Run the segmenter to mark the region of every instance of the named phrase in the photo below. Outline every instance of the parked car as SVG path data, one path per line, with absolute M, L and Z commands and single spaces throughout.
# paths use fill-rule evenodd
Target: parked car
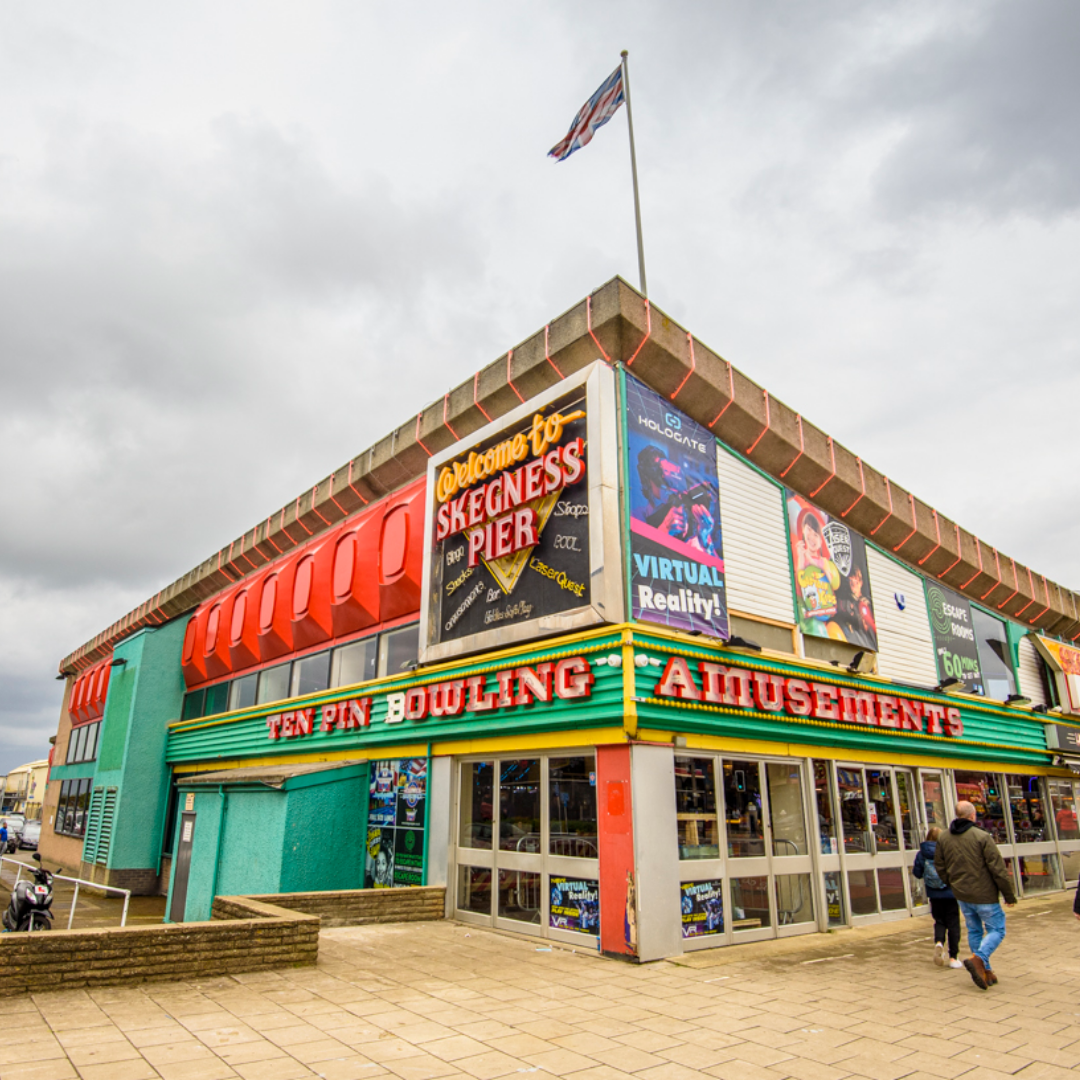
M 41 821 L 32 820 L 25 823 L 19 837 L 19 849 L 23 848 L 36 850 L 38 848 L 41 831 Z

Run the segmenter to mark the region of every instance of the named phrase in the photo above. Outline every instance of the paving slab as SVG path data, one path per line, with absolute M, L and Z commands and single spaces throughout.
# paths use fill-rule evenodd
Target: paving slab
M 495 1080 L 527 1074 L 585 1080 L 689 1080 L 694 1077 L 740 1080 L 992 1080 L 1000 1075 L 1038 1080 L 1080 1075 L 1080 924 L 1072 917 L 1070 893 L 1025 901 L 1009 914 L 1006 941 L 994 958 L 999 985 L 980 992 L 965 972 L 935 967 L 929 918 L 707 951 L 642 966 L 602 958 L 586 946 L 566 947 L 448 922 L 340 928 L 322 931 L 319 966 L 208 980 L 77 991 L 47 991 L 1 1000 L 0 1075 L 1 1080 L 262 1080 L 318 1077 L 327 1080 Z

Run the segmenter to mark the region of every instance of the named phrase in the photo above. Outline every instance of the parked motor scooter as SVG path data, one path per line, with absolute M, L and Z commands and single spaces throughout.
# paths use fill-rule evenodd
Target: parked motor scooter
M 2 918 L 3 928 L 9 932 L 50 930 L 53 917 L 51 909 L 53 898 L 53 874 L 42 867 L 40 854 L 35 852 L 32 857 L 39 865 L 33 871 L 33 880 L 20 880 L 13 891 L 9 905 Z

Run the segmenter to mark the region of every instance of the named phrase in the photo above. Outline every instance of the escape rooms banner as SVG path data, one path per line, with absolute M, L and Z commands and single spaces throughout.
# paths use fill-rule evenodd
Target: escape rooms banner
M 983 681 L 970 604 L 963 596 L 935 583 L 927 586 L 927 601 L 938 672 L 941 679 L 955 678 L 963 682 L 968 691 L 983 694 Z
M 725 587 L 715 438 L 709 431 L 672 407 L 668 401 L 628 375 L 626 379 L 626 416 L 629 475 L 632 618 L 726 639 L 730 635 Z

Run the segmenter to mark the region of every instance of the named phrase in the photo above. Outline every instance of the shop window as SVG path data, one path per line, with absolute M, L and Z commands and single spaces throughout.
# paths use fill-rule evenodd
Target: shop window
M 820 849 L 823 854 L 837 854 L 838 849 L 835 811 L 829 777 L 829 765 L 826 761 L 814 760 L 813 765 L 815 796 L 815 806 L 817 815 Z
M 937 773 L 924 773 L 922 775 L 922 796 L 925 818 L 929 825 L 935 825 L 943 829 L 948 827 L 949 823 L 947 816 L 943 793 L 941 775 Z
M 917 797 L 915 783 L 913 774 L 906 770 L 895 770 L 899 803 L 900 821 L 905 847 L 909 850 L 917 850 L 923 837 L 916 835 L 917 823 L 914 816 Z
M 539 924 L 541 920 L 541 899 L 542 877 L 541 873 L 499 869 L 498 874 L 498 917 L 533 924 Z
M 1022 890 L 1025 896 L 1061 889 L 1063 887 L 1060 875 L 1057 856 L 1053 854 L 1044 854 L 1040 855 L 1023 855 L 1018 858 Z
M 288 662 L 259 672 L 256 696 L 256 703 L 261 704 L 282 701 L 288 698 L 290 685 L 292 664 Z
M 794 654 L 794 641 L 792 627 L 779 626 L 732 614 L 730 618 L 730 631 L 732 636 L 737 636 L 756 642 L 764 649 L 789 654 Z
M 732 925 L 735 931 L 770 927 L 772 923 L 769 900 L 769 879 L 766 875 L 732 879 L 731 886 Z
M 1048 784 L 1052 811 L 1059 841 L 1080 840 L 1080 783 L 1071 780 L 1049 779 Z
M 540 850 L 540 806 L 541 784 L 539 759 L 500 761 L 499 797 L 500 801 L 500 826 L 499 849 L 507 851 L 536 852 Z
M 809 853 L 803 807 L 801 776 L 798 762 L 771 762 L 766 765 L 770 817 L 772 828 L 772 855 L 779 857 L 805 855 Z
M 814 916 L 810 874 L 792 874 L 790 875 L 778 875 L 775 880 L 778 925 L 794 925 L 813 922 Z
M 100 729 L 100 721 L 72 728 L 69 738 L 65 764 L 76 764 L 96 760 L 98 737 Z
M 724 760 L 723 765 L 723 787 L 724 803 L 727 822 L 728 854 L 732 857 L 759 857 L 765 855 L 764 828 L 759 767 L 757 761 Z
M 491 899 L 492 869 L 467 866 L 458 866 L 457 909 L 483 915 L 491 916 Z
M 852 870 L 847 873 L 851 910 L 853 916 L 875 915 L 878 911 L 878 907 L 874 876 L 874 872 L 870 870 Z
M 549 811 L 549 854 L 563 857 L 598 858 L 598 848 L 595 758 L 591 755 L 574 757 L 553 757 L 548 759 Z
M 248 708 L 256 704 L 256 695 L 258 674 L 251 674 L 235 680 L 230 685 L 228 708 L 231 711 Z
M 377 676 L 378 637 L 372 637 L 333 649 L 330 683 L 330 687 L 350 686 L 373 679 Z
M 840 800 L 840 818 L 843 831 L 844 850 L 848 853 L 873 853 L 873 848 L 868 827 L 868 816 L 863 781 L 863 770 L 856 768 L 837 768 L 837 781 Z M 852 908 L 854 914 L 863 914 L 855 909 L 855 897 L 852 893 Z
M 1002 795 L 1001 778 L 996 774 L 989 774 L 958 771 L 954 775 L 955 784 L 958 801 L 967 801 L 972 803 L 976 811 L 976 824 L 991 835 L 997 844 L 1009 843 Z
M 380 675 L 387 676 L 397 675 L 417 665 L 419 651 L 419 623 L 383 634 L 380 640 Z
M 720 855 L 714 760 L 710 758 L 677 757 L 675 759 L 675 782 L 676 808 L 680 859 L 718 859 Z
M 874 835 L 876 851 L 898 851 L 899 847 L 897 820 L 891 784 L 891 775 L 889 771 L 869 769 L 865 771 L 869 801 L 870 823 Z
M 293 662 L 292 681 L 290 697 L 299 697 L 327 690 L 329 686 L 330 664 L 330 651 L 325 651 Z
M 885 911 L 906 910 L 907 904 L 904 882 L 904 870 L 899 867 L 877 869 L 877 873 L 881 910 Z
M 722 881 L 718 880 L 688 882 L 680 884 L 680 894 L 682 921 L 682 935 L 684 939 L 720 934 L 724 933 L 724 916 L 722 892 Z
M 1065 881 L 1071 884 L 1077 881 L 1080 876 L 1080 850 L 1062 851 L 1062 871 Z
M 979 659 L 985 695 L 991 699 L 1004 700 L 1016 691 L 1016 680 L 1004 622 L 973 606 L 971 610 L 973 627 L 978 645 Z
M 459 843 L 460 847 L 490 850 L 492 846 L 494 814 L 494 763 L 489 761 L 463 763 L 461 767 L 461 781 Z
M 205 700 L 206 692 L 204 688 L 185 694 L 182 711 L 182 720 L 198 719 L 205 715 Z
M 1045 802 L 1042 795 L 1040 778 L 1036 776 L 1016 775 L 1006 775 L 1005 780 L 1014 838 L 1014 842 L 1019 844 L 1042 842 L 1048 840 L 1050 836 L 1045 818 Z
M 206 689 L 205 710 L 204 715 L 211 716 L 223 713 L 228 711 L 229 691 L 229 682 L 222 682 Z
M 827 917 L 829 927 L 837 927 L 846 925 L 841 875 L 839 871 L 830 871 L 823 874 L 824 882 Z
M 88 778 L 63 781 L 54 824 L 54 833 L 81 838 L 85 833 L 87 812 L 92 781 Z

